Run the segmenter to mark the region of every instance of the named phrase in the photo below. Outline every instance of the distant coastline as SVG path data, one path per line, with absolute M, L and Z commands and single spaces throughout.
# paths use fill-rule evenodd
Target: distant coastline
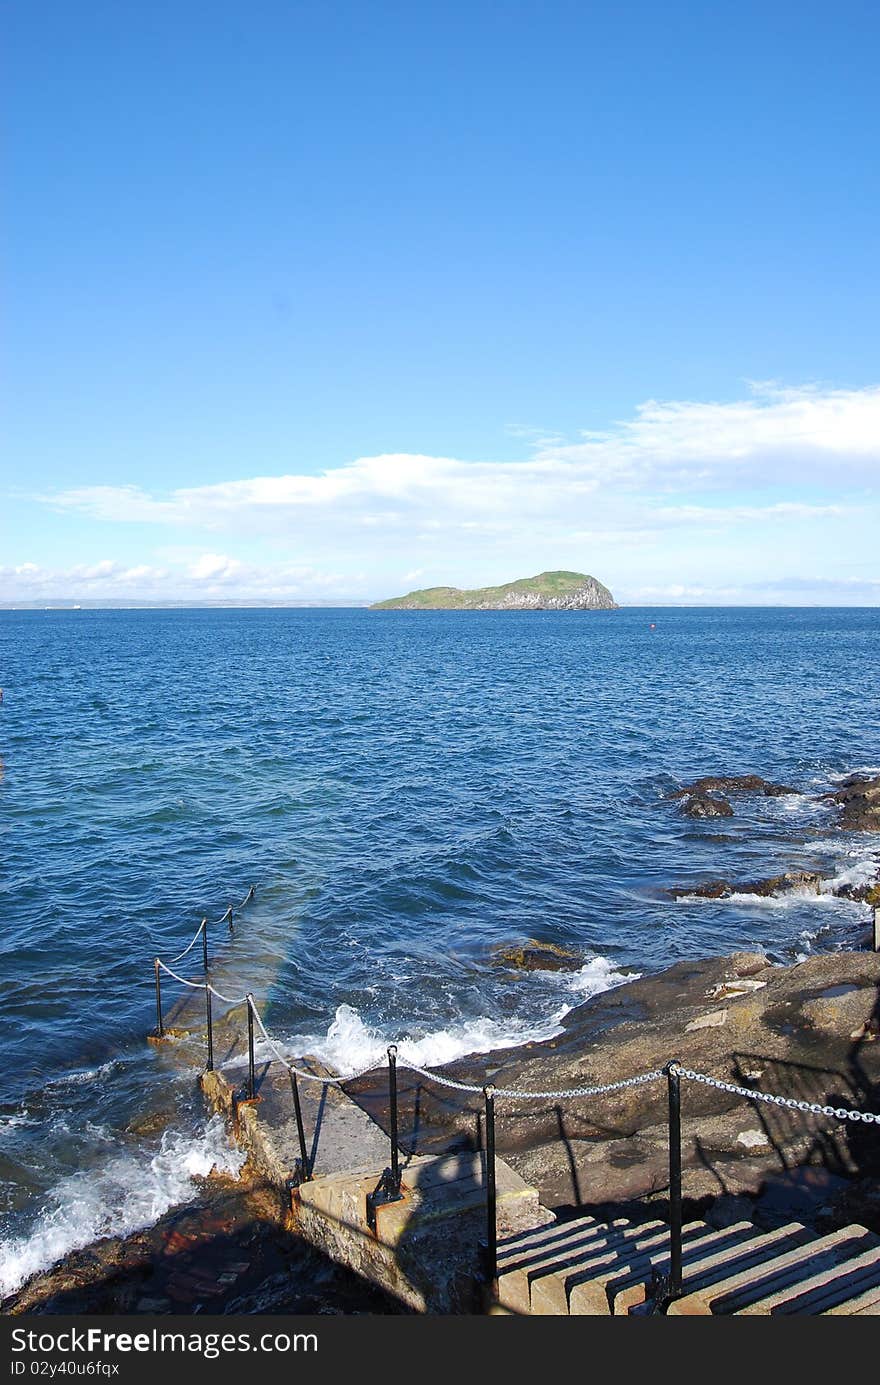
M 122 599 L 93 600 L 83 599 L 79 601 L 58 598 L 53 600 L 9 602 L 0 602 L 0 611 L 26 610 L 30 611 L 123 610 L 272 609 L 368 609 L 372 603 L 368 600 L 354 598 L 333 600 L 269 600 L 245 599 L 156 601 L 150 600 Z

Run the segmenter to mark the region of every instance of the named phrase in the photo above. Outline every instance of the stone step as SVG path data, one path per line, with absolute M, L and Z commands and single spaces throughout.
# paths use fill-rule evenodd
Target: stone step
M 880 1315 L 880 1298 L 873 1300 L 854 1310 L 853 1315 Z
M 531 1237 L 519 1251 L 515 1249 L 508 1253 L 499 1249 L 498 1258 L 498 1277 L 521 1270 L 533 1269 L 542 1263 L 563 1253 L 570 1253 L 596 1239 L 606 1240 L 611 1235 L 619 1235 L 634 1224 L 628 1219 L 621 1219 L 606 1223 L 590 1218 L 585 1218 L 563 1224 L 536 1228 Z
M 654 1244 L 647 1245 L 629 1263 L 614 1267 L 612 1271 L 589 1276 L 578 1273 L 567 1280 L 568 1310 L 571 1315 L 619 1315 L 629 1312 L 630 1290 L 635 1301 L 646 1302 L 654 1273 L 666 1274 L 669 1267 L 669 1226 L 664 1224 L 663 1233 Z M 708 1227 L 704 1222 L 694 1222 L 684 1226 L 682 1237 L 682 1258 L 684 1267 L 710 1253 L 741 1246 L 755 1232 L 752 1223 L 744 1222 L 719 1230 Z M 627 1294 L 626 1299 L 618 1306 L 618 1296 Z
M 803 1275 L 805 1267 L 818 1271 L 838 1263 L 879 1243 L 864 1227 L 853 1226 L 813 1240 L 758 1267 L 745 1268 L 728 1277 L 701 1288 L 691 1289 L 686 1286 L 685 1295 L 668 1306 L 668 1315 L 736 1314 L 751 1302 L 796 1282 Z
M 521 1313 L 530 1313 L 532 1282 L 536 1276 L 550 1272 L 554 1266 L 572 1263 L 607 1253 L 627 1236 L 644 1230 L 643 1224 L 635 1228 L 631 1222 L 597 1223 L 591 1218 L 589 1224 L 582 1227 L 576 1222 L 569 1223 L 570 1231 L 568 1237 L 548 1239 L 548 1243 L 535 1245 L 530 1252 L 507 1264 L 497 1277 L 497 1294 L 499 1303 Z M 648 1223 L 649 1228 L 660 1224 Z
M 776 1256 L 815 1239 L 815 1234 L 799 1223 L 791 1223 L 763 1235 L 750 1223 L 741 1223 L 747 1231 L 743 1238 L 719 1247 L 703 1243 L 683 1252 L 683 1267 L 686 1271 L 685 1287 L 689 1291 L 704 1288 L 741 1270 L 756 1267 Z M 638 1311 L 647 1300 L 650 1284 L 643 1279 L 638 1283 L 618 1285 L 614 1296 L 613 1311 L 616 1316 Z M 656 1261 L 658 1271 L 668 1267 L 668 1255 L 663 1267 Z
M 562 1223 L 554 1222 L 550 1225 L 534 1228 L 499 1240 L 497 1248 L 497 1262 L 500 1274 L 503 1267 L 511 1266 L 519 1260 L 538 1253 L 544 1248 L 571 1238 L 576 1235 L 598 1230 L 605 1225 L 591 1216 L 585 1217 Z
M 568 1315 L 567 1280 L 574 1274 L 598 1274 L 629 1263 L 647 1253 L 649 1247 L 659 1245 L 668 1234 L 668 1229 L 663 1221 L 627 1227 L 619 1235 L 608 1238 L 604 1245 L 597 1241 L 576 1254 L 549 1261 L 529 1276 L 529 1311 L 534 1315 Z
M 825 1310 L 827 1315 L 875 1315 L 880 1314 L 880 1285 L 874 1285 L 858 1295 L 854 1298 L 850 1298 Z
M 869 1291 L 880 1292 L 880 1249 L 876 1246 L 830 1268 L 809 1274 L 801 1280 L 751 1303 L 739 1311 L 739 1315 L 779 1315 L 800 1313 L 815 1314 L 825 1313 L 836 1304 L 850 1301 Z

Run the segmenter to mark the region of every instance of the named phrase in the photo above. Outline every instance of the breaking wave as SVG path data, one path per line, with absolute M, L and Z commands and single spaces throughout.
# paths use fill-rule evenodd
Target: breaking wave
M 103 1237 L 126 1235 L 155 1223 L 167 1210 L 193 1196 L 197 1180 L 214 1172 L 237 1175 L 244 1161 L 244 1152 L 231 1148 L 222 1119 L 214 1116 L 197 1137 L 177 1131 L 165 1131 L 157 1150 L 119 1153 L 97 1167 L 66 1176 L 49 1192 L 33 1226 L 27 1233 L 0 1243 L 0 1297 L 12 1293 L 31 1276 L 54 1265 L 66 1255 Z
M 355 1072 L 384 1061 L 388 1043 L 396 1042 L 400 1061 L 436 1068 L 466 1056 L 553 1038 L 561 1032 L 561 1020 L 576 1006 L 593 996 L 635 978 L 639 973 L 623 973 L 604 957 L 595 957 L 574 973 L 529 973 L 533 979 L 540 976 L 557 1002 L 542 1019 L 485 1016 L 466 1019 L 420 1035 L 405 1032 L 386 1033 L 365 1021 L 355 1006 L 340 1004 L 325 1035 L 290 1035 L 283 1044 L 290 1057 L 310 1054 L 340 1074 Z

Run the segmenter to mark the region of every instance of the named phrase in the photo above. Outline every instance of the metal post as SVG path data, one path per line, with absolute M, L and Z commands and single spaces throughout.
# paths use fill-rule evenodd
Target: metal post
M 213 1057 L 213 1037 L 212 1014 L 212 994 L 210 988 L 206 981 L 205 990 L 206 1004 L 207 1048 L 207 1056 L 206 1071 L 212 1071 L 214 1066 Z
M 397 1045 L 391 1044 L 387 1050 L 389 1070 L 389 1102 L 390 1124 L 391 1162 L 391 1173 L 395 1190 L 399 1192 L 401 1181 L 399 1162 L 398 1135 L 398 1105 L 396 1065 L 397 1057 Z
M 248 1075 L 247 1096 L 250 1101 L 255 1099 L 254 1048 L 253 997 L 248 993 L 247 1000 L 248 1038 Z
M 228 908 L 224 917 L 228 924 L 230 932 L 234 932 L 233 907 L 231 904 Z
M 873 910 L 873 950 L 880 951 L 880 906 L 875 906 Z
M 670 1249 L 669 1274 L 669 1299 L 681 1298 L 682 1290 L 682 1169 L 681 1146 L 681 1109 L 679 1064 L 676 1059 L 665 1066 L 668 1088 L 669 1163 Z
M 206 983 L 208 978 L 208 970 L 209 966 L 208 949 L 207 929 L 208 923 L 207 917 L 203 917 L 201 928 L 202 933 L 203 955 L 203 964 Z
M 155 973 L 156 1007 L 157 1015 L 157 1024 L 156 1033 L 159 1038 L 163 1038 L 165 1033 L 162 1012 L 160 970 L 160 964 L 158 956 L 154 961 Z
M 290 1074 L 300 1153 L 302 1176 L 302 1181 L 308 1181 L 311 1177 L 309 1156 L 307 1152 L 301 1106 L 296 1073 L 291 1070 Z
M 496 1202 L 495 1137 L 495 1088 L 490 1085 L 484 1088 L 485 1106 L 485 1173 L 487 1230 L 486 1243 L 486 1273 L 489 1286 L 494 1286 L 497 1276 L 497 1235 Z

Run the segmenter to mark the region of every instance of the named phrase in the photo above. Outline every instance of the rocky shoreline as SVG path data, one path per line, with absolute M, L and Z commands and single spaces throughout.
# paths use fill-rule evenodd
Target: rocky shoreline
M 599 1085 L 657 1070 L 671 1060 L 717 1079 L 804 1102 L 869 1111 L 880 1111 L 880 953 L 866 949 L 824 953 L 784 967 L 755 952 L 683 962 L 603 992 L 569 1013 L 557 1038 L 461 1059 L 443 1073 L 464 1082 L 533 1091 Z M 2 1305 L 4 1313 L 399 1312 L 383 1295 L 327 1261 L 289 1230 L 278 1195 L 246 1175 L 242 1181 L 206 1179 L 197 1202 L 178 1207 L 142 1233 L 97 1242 L 35 1277 Z M 699 1082 L 682 1083 L 683 1180 L 686 1213 L 721 1224 L 746 1217 L 770 1228 L 796 1216 L 824 1231 L 857 1220 L 880 1233 L 880 1136 L 877 1127 L 754 1102 Z M 668 1179 L 666 1083 L 661 1079 L 581 1101 L 498 1099 L 498 1151 L 560 1217 L 588 1209 L 622 1217 L 649 1202 L 653 1215 L 663 1215 Z M 401 1069 L 401 1147 L 416 1154 L 480 1144 L 483 1102 L 432 1085 Z M 851 777 L 824 799 L 839 805 L 842 831 L 880 831 L 880 778 Z M 720 898 L 735 892 L 776 893 L 823 890 L 823 876 L 800 870 L 742 884 L 718 879 L 688 888 L 670 885 L 668 894 Z M 687 803 L 725 794 L 797 792 L 752 776 L 703 778 L 669 796 Z M 567 950 L 530 939 L 497 952 L 497 964 L 522 970 L 579 964 Z M 348 1084 L 348 1093 L 387 1128 L 386 1085 L 382 1074 Z M 877 879 L 846 894 L 866 905 L 880 905 L 880 883 Z

